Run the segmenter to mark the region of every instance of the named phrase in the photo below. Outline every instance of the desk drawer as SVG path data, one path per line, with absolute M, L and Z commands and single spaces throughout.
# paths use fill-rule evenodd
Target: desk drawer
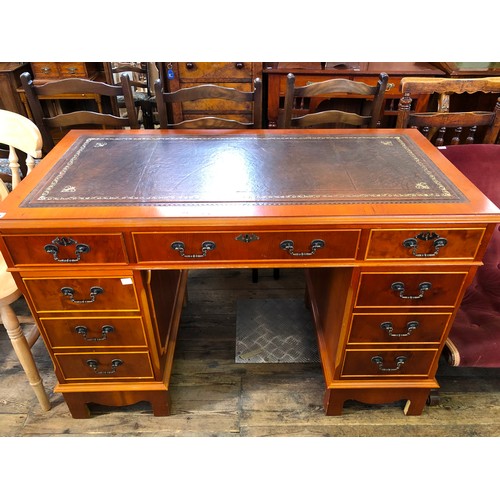
M 434 230 L 411 229 L 379 230 L 371 230 L 370 238 L 366 256 L 366 260 L 405 259 L 415 260 L 420 258 L 428 260 L 433 259 L 474 259 L 484 234 L 484 228 L 443 229 L 439 228 Z
M 153 379 L 154 376 L 148 352 L 88 352 L 75 354 L 56 353 L 55 357 L 65 381 L 107 381 L 118 379 Z
M 65 348 L 106 349 L 112 347 L 146 347 L 147 345 L 143 323 L 141 317 L 111 317 L 74 317 L 52 318 L 41 318 L 41 322 L 51 347 L 56 349 Z
M 194 259 L 210 261 L 275 260 L 354 259 L 355 259 L 360 235 L 360 230 L 338 230 L 328 231 L 322 230 L 277 232 L 273 231 L 255 231 L 245 232 L 195 233 L 191 232 L 183 233 L 133 233 L 138 263 L 190 261 Z
M 352 322 L 348 341 L 349 345 L 356 344 L 379 343 L 439 343 L 447 327 L 452 313 L 434 314 L 415 313 L 405 314 L 398 314 L 391 312 L 381 314 L 354 314 Z
M 102 310 L 139 311 L 138 300 L 132 278 L 128 277 L 94 277 L 74 278 L 70 277 L 56 278 L 25 278 L 24 282 L 38 313 L 73 311 L 98 311 Z
M 59 265 L 93 264 L 97 263 L 108 264 L 124 264 L 128 262 L 122 234 L 118 233 L 106 233 L 102 234 L 75 234 L 66 236 L 51 234 L 39 235 L 35 234 L 8 236 L 4 237 L 5 243 L 16 266 Z
M 422 349 L 366 350 L 347 349 L 345 355 L 341 377 L 374 377 L 378 378 L 397 377 L 428 377 L 438 352 L 438 349 Z
M 356 300 L 356 307 L 417 307 L 436 306 L 455 307 L 460 292 L 467 276 L 467 272 L 434 273 L 430 272 L 421 272 L 407 273 L 403 272 L 393 273 L 366 273 L 361 273 L 360 283 Z

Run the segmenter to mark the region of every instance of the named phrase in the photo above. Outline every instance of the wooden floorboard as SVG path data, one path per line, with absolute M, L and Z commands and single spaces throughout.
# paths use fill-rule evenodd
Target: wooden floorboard
M 283 269 L 279 280 L 273 280 L 272 270 L 261 270 L 259 283 L 251 283 L 251 270 L 215 270 L 190 272 L 188 291 L 189 301 L 183 312 L 171 380 L 172 416 L 155 418 L 148 403 L 140 403 L 127 407 L 112 408 L 92 405 L 92 417 L 84 420 L 73 420 L 61 395 L 52 392 L 56 382 L 50 359 L 42 342 L 35 343 L 34 352 L 53 407 L 48 413 L 41 410 L 18 364 L 4 330 L 0 330 L 0 435 L 5 437 L 40 436 L 67 436 L 234 437 L 302 436 L 307 437 L 338 436 L 350 437 L 477 436 L 500 437 L 500 370 L 450 368 L 443 359 L 437 376 L 440 384 L 440 401 L 436 406 L 426 407 L 419 417 L 404 416 L 401 402 L 382 405 L 368 405 L 351 401 L 346 402 L 342 417 L 325 417 L 322 402 L 324 384 L 320 365 L 316 363 L 251 364 L 234 362 L 235 350 L 236 304 L 239 298 L 301 298 L 305 292 L 302 270 Z

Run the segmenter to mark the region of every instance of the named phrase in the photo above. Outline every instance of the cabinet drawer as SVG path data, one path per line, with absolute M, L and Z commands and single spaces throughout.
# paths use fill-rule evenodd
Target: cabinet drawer
M 345 355 L 341 377 L 414 377 L 428 377 L 439 349 L 417 349 L 407 350 L 401 349 L 395 350 L 363 350 L 347 349 Z
M 74 77 L 83 78 L 87 78 L 89 75 L 90 77 L 86 63 L 82 62 L 62 62 L 58 63 L 59 69 L 59 73 L 61 78 L 70 78 Z
M 69 236 L 53 235 L 37 235 L 33 234 L 8 236 L 4 237 L 5 243 L 16 266 L 57 265 L 68 264 L 68 265 L 101 263 L 106 264 L 124 264 L 128 263 L 122 234 L 118 233 L 106 234 L 76 234 Z
M 213 83 L 219 84 L 220 81 L 226 79 L 252 79 L 253 74 L 252 63 L 222 62 L 178 62 L 179 78 L 186 80 L 195 79 L 199 81 L 209 80 Z
M 60 78 L 58 63 L 54 62 L 32 62 L 31 66 L 34 78 L 39 79 L 56 79 Z
M 412 313 L 410 314 L 397 314 L 392 312 L 384 314 L 354 314 L 351 325 L 348 343 L 350 345 L 354 344 L 377 343 L 439 343 L 447 327 L 451 317 L 451 313 L 435 314 Z
M 253 108 L 253 102 L 238 102 L 225 99 L 215 99 L 202 99 L 194 101 L 187 101 L 182 103 L 182 107 L 186 120 L 188 113 L 198 113 L 203 116 L 210 116 L 222 111 L 234 111 L 251 113 Z M 241 91 L 248 92 L 253 91 L 253 84 L 249 83 L 238 83 L 233 82 L 229 83 L 216 83 L 220 86 L 234 88 Z M 187 88 L 198 85 L 198 83 L 183 85 L 183 88 Z
M 63 348 L 81 348 L 104 349 L 112 347 L 147 347 L 143 323 L 141 317 L 111 317 L 79 317 L 45 318 L 40 319 L 44 330 L 52 348 L 56 349 Z
M 356 307 L 416 307 L 437 306 L 454 307 L 467 275 L 467 272 L 445 273 L 417 272 L 413 273 L 399 272 L 401 273 L 361 273 L 360 283 L 356 300 Z
M 76 278 L 68 277 L 58 278 L 25 278 L 24 282 L 38 313 L 72 311 L 97 311 L 101 310 L 132 311 L 138 311 L 138 301 L 132 279 L 128 277 L 94 277 Z
M 66 381 L 108 381 L 112 379 L 153 379 L 154 376 L 148 352 L 88 352 L 75 354 L 73 353 L 56 353 L 55 358 L 63 376 Z
M 257 231 L 252 232 L 188 233 L 133 233 L 138 263 L 155 262 L 169 262 L 190 261 L 194 258 L 209 261 L 229 260 L 236 261 L 261 259 L 274 260 L 354 259 L 356 255 L 360 233 L 358 230 L 308 231 L 287 232 Z M 204 242 L 213 243 L 213 248 L 203 252 Z M 181 243 L 184 250 L 175 250 L 172 245 L 182 248 L 177 243 Z
M 430 259 L 474 259 L 484 234 L 484 228 L 442 229 L 438 228 L 430 231 L 423 231 L 419 229 L 371 230 L 370 238 L 366 256 L 366 260 L 403 259 L 410 259 L 414 260 L 419 258 Z

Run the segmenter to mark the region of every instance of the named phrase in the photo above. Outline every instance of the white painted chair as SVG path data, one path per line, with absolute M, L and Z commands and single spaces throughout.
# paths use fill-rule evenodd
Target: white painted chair
M 12 343 L 14 350 L 43 410 L 48 411 L 51 406 L 33 357 L 31 348 L 39 336 L 39 330 L 34 323 L 25 336 L 18 317 L 11 306 L 22 294 L 8 269 L 4 258 L 0 252 L 0 318 Z M 0 109 L 0 143 L 9 146 L 9 163 L 12 179 L 12 190 L 21 182 L 20 164 L 16 150 L 26 153 L 26 166 L 28 175 L 35 163 L 34 159 L 42 156 L 42 139 L 39 129 L 28 118 L 12 112 Z M 0 178 L 0 201 L 10 194 L 7 185 Z M 22 322 L 33 323 L 32 317 Z

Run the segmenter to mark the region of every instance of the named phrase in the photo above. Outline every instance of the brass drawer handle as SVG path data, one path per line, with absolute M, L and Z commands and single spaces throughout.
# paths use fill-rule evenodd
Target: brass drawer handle
M 446 238 L 441 237 L 434 233 L 427 233 L 421 233 L 417 235 L 413 238 L 409 238 L 403 241 L 403 246 L 406 248 L 411 248 L 413 256 L 421 258 L 425 258 L 434 257 L 438 255 L 440 248 L 446 246 L 448 242 Z M 425 241 L 434 240 L 433 243 L 435 250 L 433 253 L 417 253 L 418 239 Z
M 107 334 L 114 332 L 114 327 L 110 325 L 104 325 L 101 329 L 101 337 L 87 337 L 88 332 L 88 328 L 85 326 L 75 326 L 75 332 L 83 337 L 85 341 L 94 342 L 102 341 L 107 340 Z
M 398 371 L 402 368 L 405 363 L 407 359 L 405 356 L 399 356 L 395 358 L 396 366 L 397 367 L 391 368 L 386 368 L 383 366 L 384 362 L 384 359 L 380 356 L 375 356 L 371 358 L 371 361 L 377 364 L 378 368 L 379 371 L 386 372 L 394 372 Z
M 426 291 L 430 290 L 432 288 L 432 284 L 429 282 L 423 282 L 418 285 L 418 287 L 420 294 L 415 296 L 409 295 L 404 295 L 405 287 L 404 283 L 400 282 L 394 282 L 391 286 L 392 290 L 399 292 L 399 297 L 403 299 L 415 300 L 423 298 Z
M 78 243 L 74 240 L 70 238 L 66 238 L 55 238 L 51 243 L 44 246 L 44 250 L 48 253 L 52 255 L 55 261 L 62 263 L 75 263 L 80 261 L 81 255 L 90 252 L 90 248 L 89 245 L 82 243 Z M 75 252 L 76 258 L 71 258 L 61 259 L 58 257 L 59 247 L 62 246 L 69 246 L 71 245 L 75 245 Z
M 67 70 L 69 74 L 74 74 L 76 73 L 78 68 L 76 67 L 67 67 L 66 70 Z
M 291 240 L 285 240 L 280 243 L 280 248 L 286 251 L 291 255 L 300 257 L 307 256 L 311 256 L 315 254 L 317 250 L 323 248 L 325 245 L 325 241 L 318 239 L 312 240 L 309 252 L 294 252 L 294 242 Z
M 207 256 L 207 252 L 215 249 L 216 247 L 215 243 L 211 241 L 205 241 L 202 243 L 201 254 L 185 254 L 185 244 L 180 241 L 176 241 L 171 244 L 171 248 L 176 251 L 178 251 L 181 256 L 185 258 L 203 258 Z
M 123 364 L 125 363 L 120 359 L 113 359 L 111 362 L 111 370 L 108 370 L 98 371 L 99 362 L 94 359 L 90 359 L 86 361 L 86 362 L 89 367 L 93 369 L 96 374 L 101 375 L 107 375 L 114 374 L 116 371 L 117 367 Z
M 104 293 L 103 288 L 96 286 L 90 288 L 90 299 L 74 299 L 74 294 L 75 292 L 73 288 L 69 287 L 64 287 L 60 290 L 63 295 L 69 298 L 70 301 L 76 304 L 82 304 L 91 303 L 95 301 L 97 295 Z
M 406 332 L 402 333 L 394 333 L 393 324 L 390 322 L 384 322 L 380 324 L 380 327 L 387 332 L 388 335 L 392 337 L 409 337 L 412 333 L 420 324 L 416 321 L 411 321 L 407 323 L 406 329 L 407 328 Z

